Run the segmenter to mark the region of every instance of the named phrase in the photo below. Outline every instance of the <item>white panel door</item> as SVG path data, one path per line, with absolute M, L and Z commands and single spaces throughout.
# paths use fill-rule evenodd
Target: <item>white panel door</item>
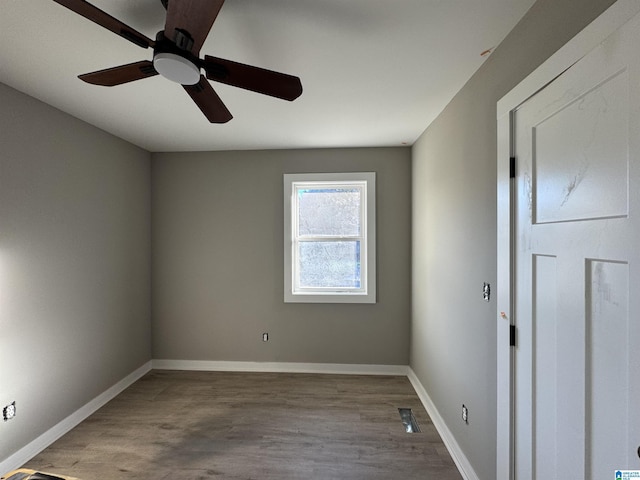
M 514 150 L 517 164 L 515 206 L 515 320 L 518 341 L 515 348 L 514 411 L 515 472 L 517 480 L 583 479 L 588 480 L 615 479 L 615 469 L 640 469 L 640 270 L 640 52 L 640 22 L 635 18 L 514 112 Z

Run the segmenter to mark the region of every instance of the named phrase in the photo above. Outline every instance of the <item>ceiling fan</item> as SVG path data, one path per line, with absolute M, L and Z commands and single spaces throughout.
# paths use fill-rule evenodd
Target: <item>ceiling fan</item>
M 202 60 L 199 56 L 200 50 L 225 0 L 161 0 L 166 12 L 165 27 L 157 35 L 154 41 L 84 0 L 53 0 L 57 3 L 109 30 L 143 48 L 153 48 L 153 61 L 145 60 L 81 75 L 80 79 L 93 85 L 114 86 L 154 76 L 158 74 L 181 85 L 211 123 L 225 123 L 234 118 L 206 79 L 282 99 L 292 101 L 302 94 L 301 80 L 294 76 L 207 55 Z M 201 68 L 207 76 L 201 74 Z

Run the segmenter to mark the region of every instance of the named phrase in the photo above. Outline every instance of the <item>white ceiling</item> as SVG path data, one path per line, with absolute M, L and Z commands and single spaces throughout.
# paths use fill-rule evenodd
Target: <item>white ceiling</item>
M 150 151 L 186 151 L 411 145 L 485 60 L 480 53 L 497 45 L 527 11 L 535 0 L 227 0 L 200 52 L 301 77 L 303 95 L 292 103 L 217 83 L 213 87 L 235 117 L 227 124 L 210 124 L 182 88 L 159 76 L 115 87 L 94 86 L 78 80 L 76 75 L 141 60 L 152 60 L 152 51 L 135 45 L 49 0 L 2 0 L 0 16 L 0 81 Z M 163 27 L 165 10 L 159 0 L 93 0 L 89 2 L 153 39 Z

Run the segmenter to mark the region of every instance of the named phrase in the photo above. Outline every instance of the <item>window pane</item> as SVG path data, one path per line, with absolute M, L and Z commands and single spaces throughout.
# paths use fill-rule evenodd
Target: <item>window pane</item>
M 360 220 L 361 190 L 357 188 L 301 188 L 297 190 L 298 200 L 298 208 L 299 236 L 320 236 L 324 235 L 333 236 L 360 236 Z
M 341 241 L 339 242 L 300 242 L 299 247 L 299 276 L 301 288 L 333 287 L 348 288 L 361 288 L 360 261 L 360 241 Z

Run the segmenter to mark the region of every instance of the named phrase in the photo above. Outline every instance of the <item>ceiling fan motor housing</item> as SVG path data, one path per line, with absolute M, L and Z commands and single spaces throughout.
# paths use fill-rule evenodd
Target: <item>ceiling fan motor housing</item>
M 153 66 L 159 74 L 171 81 L 184 85 L 193 85 L 198 83 L 200 79 L 199 59 L 190 53 L 190 51 L 182 47 L 187 47 L 193 44 L 193 40 L 190 37 L 187 32 L 178 32 L 179 43 L 174 43 L 167 40 L 162 31 L 157 34 L 154 51 Z

